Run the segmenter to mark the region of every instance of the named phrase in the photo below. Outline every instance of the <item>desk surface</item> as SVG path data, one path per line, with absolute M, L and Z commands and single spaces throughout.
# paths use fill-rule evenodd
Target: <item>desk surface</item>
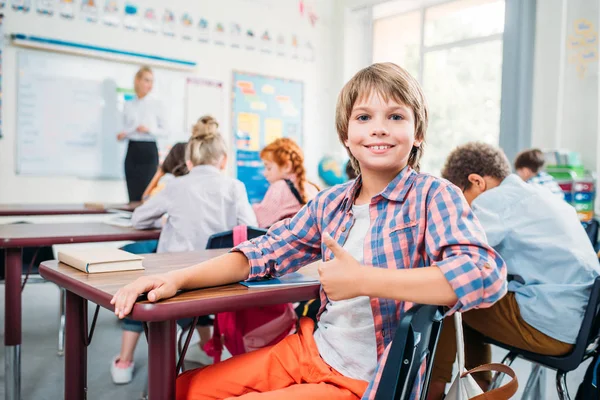
M 104 214 L 109 212 L 108 210 L 113 209 L 127 211 L 132 211 L 141 203 L 135 202 L 136 203 L 118 204 L 0 204 L 0 216 L 31 216 L 54 215 L 67 215 L 90 214 Z
M 0 225 L 0 248 L 5 248 L 47 246 L 58 244 L 98 242 L 128 240 L 149 240 L 158 239 L 160 235 L 160 230 L 155 229 L 149 230 L 137 230 L 132 228 L 115 226 L 99 222 L 89 222 L 87 223 L 55 223 L 33 224 L 10 224 Z
M 143 321 L 162 321 L 234 310 L 251 307 L 307 300 L 318 296 L 320 284 L 262 289 L 251 289 L 236 283 L 229 285 L 183 292 L 172 298 L 156 303 L 145 301 L 138 301 L 132 311 L 132 318 Z M 127 271 L 111 273 L 88 274 L 54 260 L 43 262 L 39 269 L 41 276 L 78 295 L 108 309 L 113 310 L 110 300 L 119 288 L 141 276 L 164 273 L 172 270 L 184 268 L 226 253 L 228 250 L 221 249 L 192 252 L 152 254 L 145 255 L 143 271 Z M 300 271 L 315 277 L 316 268 L 309 266 Z

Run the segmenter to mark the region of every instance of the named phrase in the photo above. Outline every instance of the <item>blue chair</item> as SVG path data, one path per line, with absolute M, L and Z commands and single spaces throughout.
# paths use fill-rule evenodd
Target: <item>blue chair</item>
M 516 358 L 520 357 L 531 362 L 535 363 L 524 390 L 522 400 L 530 398 L 535 399 L 546 397 L 539 392 L 533 393 L 537 390 L 543 391 L 545 386 L 543 367 L 556 370 L 556 386 L 559 400 L 571 400 L 566 385 L 566 375 L 577 368 L 581 363 L 591 356 L 598 347 L 598 340 L 600 336 L 600 318 L 599 314 L 600 298 L 600 277 L 597 277 L 592 288 L 589 300 L 574 348 L 570 353 L 562 356 L 548 356 L 530 352 L 510 346 L 487 337 L 485 341 L 509 351 L 501 363 L 510 366 Z M 495 375 L 492 384 L 491 388 L 499 387 L 501 383 L 501 376 Z
M 421 392 L 421 399 L 426 400 L 433 361 L 442 325 L 443 315 L 441 307 L 429 305 L 415 305 L 407 311 L 401 320 L 395 334 L 375 397 L 376 400 L 405 400 L 409 399 L 423 361 L 427 363 L 426 371 Z

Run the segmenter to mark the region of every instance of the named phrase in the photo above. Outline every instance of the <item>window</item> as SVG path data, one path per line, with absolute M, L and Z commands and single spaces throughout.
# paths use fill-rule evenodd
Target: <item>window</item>
M 388 10 L 382 6 L 374 7 L 373 62 L 391 61 L 402 66 L 420 80 L 428 100 L 430 114 L 424 156 L 421 162 L 421 170 L 438 175 L 448 154 L 457 145 L 476 140 L 498 145 L 500 130 L 500 110 L 502 67 L 502 35 L 504 28 L 504 0 L 456 0 L 439 5 L 400 13 L 390 16 L 382 16 L 377 7 Z

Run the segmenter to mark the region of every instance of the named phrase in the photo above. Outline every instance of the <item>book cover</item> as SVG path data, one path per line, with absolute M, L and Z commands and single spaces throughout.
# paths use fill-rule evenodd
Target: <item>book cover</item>
M 296 272 L 294 273 L 288 274 L 281 277 L 261 280 L 255 281 L 243 281 L 239 283 L 249 288 L 265 288 L 272 287 L 291 286 L 308 285 L 319 284 L 319 280 L 303 274 Z
M 63 263 L 87 273 L 114 272 L 116 271 L 139 270 L 144 269 L 142 262 L 144 257 L 118 249 L 112 248 L 95 248 L 93 249 L 83 249 L 63 250 L 58 252 L 58 260 Z

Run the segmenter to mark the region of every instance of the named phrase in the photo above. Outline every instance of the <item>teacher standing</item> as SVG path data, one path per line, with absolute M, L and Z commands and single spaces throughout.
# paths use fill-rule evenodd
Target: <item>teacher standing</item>
M 136 99 L 125 102 L 124 109 L 123 124 L 124 130 L 116 136 L 119 141 L 128 139 L 128 147 L 125 162 L 125 175 L 130 202 L 140 201 L 145 189 L 152 179 L 158 167 L 159 161 L 156 141 L 157 137 L 162 135 L 164 130 L 164 121 L 162 117 L 162 108 L 159 102 L 147 97 L 153 88 L 154 76 L 151 68 L 143 65 L 135 75 L 134 88 L 136 95 Z

